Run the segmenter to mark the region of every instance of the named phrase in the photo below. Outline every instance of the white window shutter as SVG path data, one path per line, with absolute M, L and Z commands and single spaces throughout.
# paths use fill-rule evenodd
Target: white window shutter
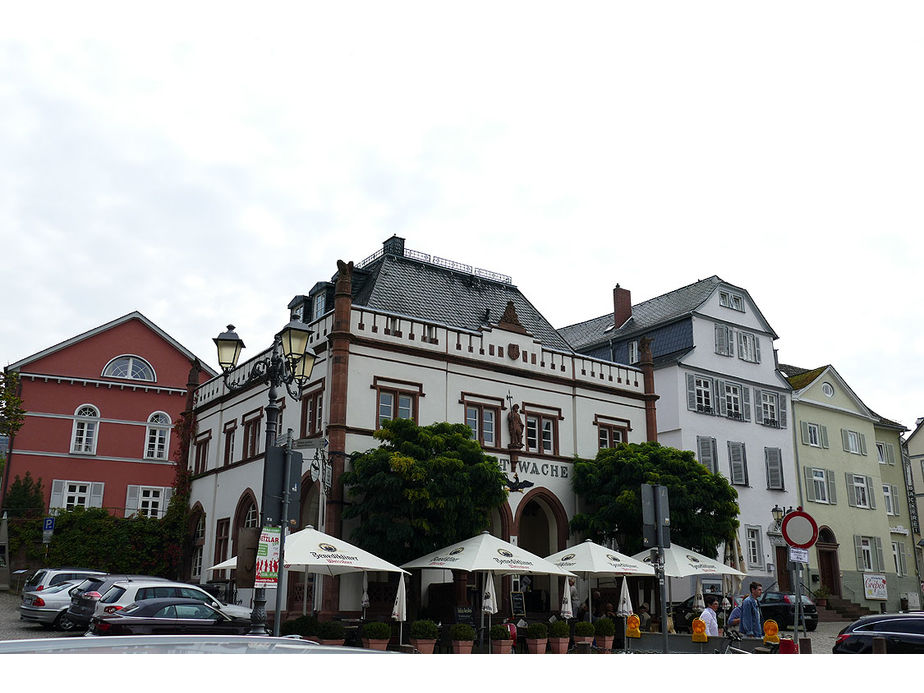
M 66 482 L 63 480 L 53 480 L 49 506 L 49 510 L 59 509 L 64 508 L 64 494 Z
M 159 517 L 164 517 L 167 511 L 169 504 L 171 498 L 173 494 L 173 488 L 169 487 L 165 487 L 162 491 L 162 504 L 160 512 Z
M 835 505 L 837 503 L 836 490 L 835 475 L 832 470 L 825 470 L 825 474 L 828 488 L 828 500 L 831 505 Z
M 90 485 L 90 494 L 88 503 L 88 507 L 101 508 L 103 507 L 103 502 L 104 482 L 92 482 Z
M 787 428 L 787 416 L 786 397 L 784 393 L 778 393 L 779 415 L 779 424 L 780 428 Z
M 140 492 L 140 485 L 128 485 L 127 490 L 125 508 L 124 517 L 129 517 L 138 511 Z

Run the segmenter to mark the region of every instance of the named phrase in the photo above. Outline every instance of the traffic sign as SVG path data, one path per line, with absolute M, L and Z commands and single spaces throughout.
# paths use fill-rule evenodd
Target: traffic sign
M 43 523 L 43 531 L 53 531 L 55 527 L 55 517 L 51 516 L 53 517 L 48 517 L 44 518 Z
M 328 440 L 320 437 L 316 438 L 300 438 L 293 441 L 292 446 L 295 449 L 322 449 L 328 446 Z
M 781 532 L 788 545 L 796 548 L 807 549 L 814 545 L 818 537 L 818 526 L 814 519 L 807 513 L 801 510 L 796 510 L 786 515 L 781 524 Z

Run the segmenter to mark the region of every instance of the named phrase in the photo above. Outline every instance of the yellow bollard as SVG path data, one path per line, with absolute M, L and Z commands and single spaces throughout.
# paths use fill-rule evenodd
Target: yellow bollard
M 780 640 L 778 633 L 779 633 L 779 628 L 777 623 L 773 619 L 768 619 L 763 625 L 764 636 L 763 641 L 765 643 L 779 644 Z
M 708 642 L 708 637 L 706 634 L 706 625 L 704 620 L 697 618 L 692 621 L 691 629 L 692 631 L 692 642 Z
M 626 625 L 626 637 L 637 638 L 641 638 L 640 627 L 640 618 L 634 613 L 627 618 Z

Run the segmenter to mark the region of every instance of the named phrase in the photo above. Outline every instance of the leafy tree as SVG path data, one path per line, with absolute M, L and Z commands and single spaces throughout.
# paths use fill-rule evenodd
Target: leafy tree
M 22 406 L 22 401 L 19 395 L 19 373 L 3 371 L 0 375 L 0 435 L 12 436 L 22 427 L 25 417 L 25 412 Z
M 15 556 L 22 547 L 26 547 L 26 553 L 29 558 L 38 558 L 41 554 L 40 550 L 42 533 L 41 526 L 44 513 L 44 497 L 41 479 L 35 481 L 27 470 L 23 479 L 16 475 L 8 490 L 4 503 L 4 510 L 8 513 L 9 547 L 10 555 Z
M 352 469 L 342 475 L 342 480 L 354 502 L 345 508 L 343 517 L 360 519 L 352 538 L 361 546 L 397 565 L 455 542 L 466 539 L 489 527 L 491 511 L 504 504 L 507 494 L 505 487 L 506 479 L 495 458 L 484 454 L 468 426 L 461 424 L 439 423 L 423 427 L 406 418 L 387 422 L 373 435 L 383 443 L 380 447 L 352 457 Z
M 579 532 L 597 541 L 618 536 L 622 539 L 621 551 L 631 555 L 642 550 L 642 516 L 640 488 L 642 484 L 664 485 L 668 488 L 671 528 L 671 541 L 713 558 L 717 557 L 717 549 L 738 527 L 737 493 L 723 476 L 712 473 L 696 460 L 693 453 L 648 442 L 641 444 L 620 444 L 616 449 L 602 449 L 594 460 L 579 461 L 575 463 L 573 486 L 587 510 L 574 516 L 571 522 L 571 532 Z

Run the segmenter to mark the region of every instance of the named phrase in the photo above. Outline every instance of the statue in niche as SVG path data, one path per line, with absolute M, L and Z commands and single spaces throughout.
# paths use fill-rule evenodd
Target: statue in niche
M 508 425 L 511 441 L 508 447 L 511 449 L 522 449 L 523 445 L 523 436 L 524 426 L 519 411 L 519 404 L 513 404 L 508 415 Z

